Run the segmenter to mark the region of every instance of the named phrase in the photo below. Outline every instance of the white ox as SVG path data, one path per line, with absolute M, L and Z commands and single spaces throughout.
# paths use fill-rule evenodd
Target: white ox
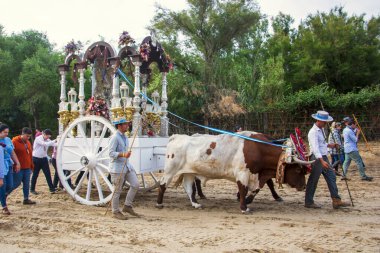
M 171 183 L 173 177 L 179 176 L 179 181 L 183 180 L 183 186 L 190 199 L 192 206 L 198 208 L 202 206 L 196 200 L 193 194 L 193 184 L 195 176 L 203 180 L 210 179 L 226 179 L 237 183 L 242 200 L 244 200 L 248 190 L 253 191 L 257 190 L 259 186 L 258 174 L 252 174 L 247 167 L 243 151 L 244 145 L 244 139 L 225 134 L 221 135 L 197 135 L 193 136 L 181 135 L 174 135 L 170 137 L 167 148 L 164 174 L 160 181 L 160 188 L 156 207 L 163 208 L 163 196 L 167 186 Z M 241 212 L 250 211 L 245 205 Z M 254 132 L 252 132 L 242 133 L 248 136 Z

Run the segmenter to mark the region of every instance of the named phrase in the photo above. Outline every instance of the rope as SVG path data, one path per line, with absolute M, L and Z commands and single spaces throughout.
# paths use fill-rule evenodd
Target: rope
M 230 135 L 233 136 L 244 139 L 252 141 L 259 143 L 270 145 L 283 148 L 286 148 L 286 145 L 282 145 L 264 141 L 252 138 L 239 134 L 211 127 L 202 125 L 188 120 L 176 114 L 169 111 L 167 111 L 169 114 L 175 117 L 188 123 L 217 133 Z M 127 81 L 131 88 L 134 88 L 134 86 L 128 79 L 124 73 L 119 69 L 116 71 Z M 141 91 L 141 95 L 148 100 L 148 101 L 157 106 L 158 105 L 145 94 Z
M 126 80 L 129 86 L 134 89 L 134 86 L 125 75 L 119 68 L 118 70 L 120 74 L 124 79 L 125 80 Z M 170 122 L 169 121 L 169 120 L 162 118 L 164 117 L 159 116 L 160 118 L 160 119 L 165 121 L 171 125 L 177 128 L 181 128 L 180 127 Z M 151 104 L 155 104 L 152 100 L 147 97 L 143 92 L 140 92 L 143 96 L 144 97 L 151 102 L 153 103 Z M 118 73 L 114 74 L 117 75 L 117 74 Z

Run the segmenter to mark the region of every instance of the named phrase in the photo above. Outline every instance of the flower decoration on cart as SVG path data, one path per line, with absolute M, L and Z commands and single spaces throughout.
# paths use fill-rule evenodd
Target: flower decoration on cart
M 151 47 L 150 47 L 149 43 L 143 43 L 140 47 L 140 54 L 143 60 L 147 62 L 149 61 L 149 56 L 151 51 Z
M 123 31 L 121 35 L 119 37 L 119 43 L 118 41 L 119 46 L 125 45 L 126 46 L 131 43 L 135 43 L 135 41 L 130 35 L 127 31 Z
M 75 53 L 80 51 L 83 46 L 81 42 L 79 41 L 76 42 L 74 40 L 70 41 L 70 42 L 66 44 L 65 49 L 66 54 L 75 54 Z
M 163 50 L 162 57 L 163 65 L 164 69 L 171 70 L 173 69 L 173 63 L 169 54 L 167 53 L 166 52 L 164 48 L 161 49 Z
M 107 104 L 104 99 L 100 98 L 95 98 L 93 95 L 88 101 L 88 107 L 86 113 L 87 114 L 101 116 L 107 119 L 109 119 L 109 110 Z

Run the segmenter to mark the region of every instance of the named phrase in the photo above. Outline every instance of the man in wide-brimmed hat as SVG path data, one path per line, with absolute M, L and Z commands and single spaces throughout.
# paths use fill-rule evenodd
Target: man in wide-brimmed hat
M 115 188 L 114 193 L 111 204 L 112 204 L 112 209 L 113 217 L 117 219 L 126 220 L 127 218 L 124 214 L 120 212 L 119 207 L 119 203 L 120 195 L 122 191 L 125 181 L 128 181 L 130 187 L 127 194 L 124 206 L 122 211 L 136 217 L 140 216 L 132 209 L 132 204 L 139 187 L 138 179 L 135 171 L 133 167 L 129 162 L 129 157 L 131 156 L 131 152 L 127 150 L 129 145 L 128 140 L 124 133 L 129 129 L 129 124 L 124 117 L 120 117 L 113 120 L 112 124 L 113 123 L 117 129 L 116 133 L 111 136 L 109 143 L 109 155 L 111 159 L 110 166 L 111 178 Z
M 310 147 L 310 152 L 312 153 L 311 160 L 316 160 L 312 165 L 312 169 L 306 186 L 305 203 L 305 208 L 321 208 L 321 205 L 316 204 L 313 199 L 317 186 L 319 179 L 321 174 L 323 174 L 328 186 L 332 200 L 332 204 L 334 209 L 342 207 L 349 206 L 349 204 L 341 201 L 336 183 L 336 176 L 333 169 L 330 164 L 327 157 L 328 147 L 333 148 L 337 148 L 340 146 L 337 143 L 327 144 L 323 133 L 323 129 L 327 123 L 333 121 L 333 118 L 325 111 L 318 111 L 317 113 L 312 115 L 312 116 L 316 121 L 312 128 L 310 130 L 308 134 L 308 139 Z

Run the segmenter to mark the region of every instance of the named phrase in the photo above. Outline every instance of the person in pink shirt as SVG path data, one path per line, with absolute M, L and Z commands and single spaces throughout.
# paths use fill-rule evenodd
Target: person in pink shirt
M 42 135 L 42 132 L 38 129 L 36 127 L 35 132 L 35 138 L 36 138 L 41 135 Z

